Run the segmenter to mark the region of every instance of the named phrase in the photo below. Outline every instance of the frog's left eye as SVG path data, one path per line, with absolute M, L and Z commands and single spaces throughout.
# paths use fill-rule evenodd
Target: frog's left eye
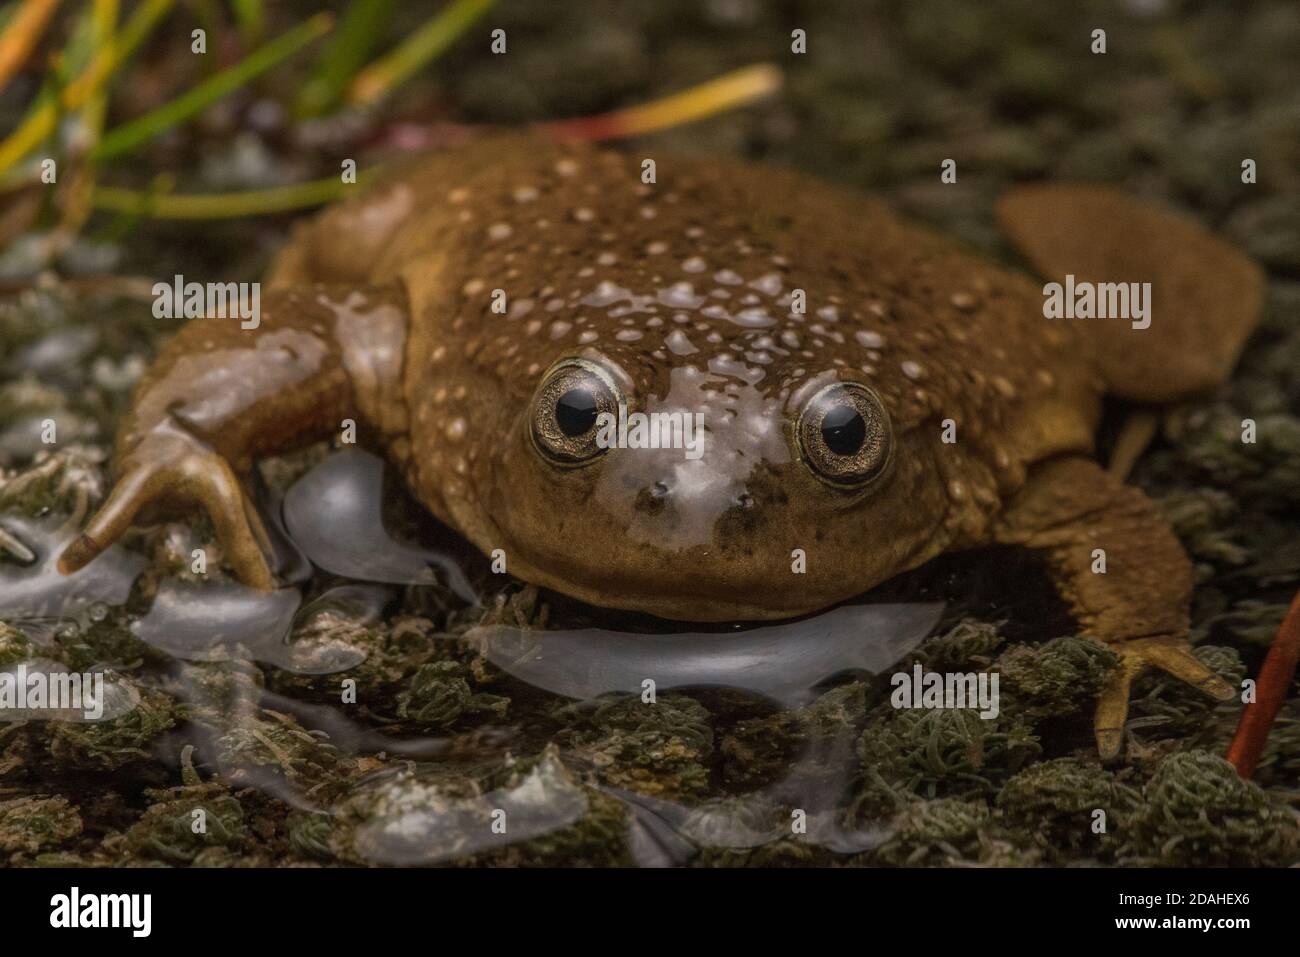
M 530 429 L 535 447 L 547 458 L 557 464 L 571 466 L 586 464 L 608 451 L 597 442 L 599 417 L 605 413 L 616 417 L 622 397 L 613 377 L 599 365 L 586 359 L 572 358 L 560 361 L 549 370 L 537 392 L 530 411 Z
M 891 447 L 891 428 L 887 411 L 873 391 L 857 383 L 839 382 L 822 389 L 809 400 L 800 416 L 797 432 L 801 457 L 818 478 L 831 485 L 849 488 L 863 487 L 882 473 L 888 463 Z

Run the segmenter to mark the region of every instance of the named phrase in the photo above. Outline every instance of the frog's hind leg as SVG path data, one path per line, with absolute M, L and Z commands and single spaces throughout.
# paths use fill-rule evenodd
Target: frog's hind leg
M 1090 341 L 1109 393 L 1137 401 L 1158 403 L 1176 400 L 1219 384 L 1229 376 L 1244 343 L 1260 316 L 1264 289 L 1264 275 L 1255 263 L 1194 221 L 1106 187 L 1080 184 L 1054 184 L 1019 187 L 1002 198 L 997 212 L 1006 235 L 1046 281 L 1061 284 L 1063 306 L 1069 277 L 1076 294 L 1070 313 L 1084 312 L 1086 296 L 1093 293 L 1092 318 L 1066 319 Z M 1103 309 L 1128 314 L 1109 318 L 1097 317 Z
M 1043 462 L 1004 510 L 995 529 L 996 540 L 1043 551 L 1062 595 L 1069 603 L 1083 635 L 1105 643 L 1120 657 L 1100 695 L 1094 721 L 1098 748 L 1104 759 L 1119 754 L 1132 681 L 1147 666 L 1159 668 L 1222 700 L 1232 697 L 1235 690 L 1195 657 L 1187 641 L 1192 575 L 1189 559 L 1152 502 L 1136 489 L 1125 485 L 1086 458 L 1070 457 Z

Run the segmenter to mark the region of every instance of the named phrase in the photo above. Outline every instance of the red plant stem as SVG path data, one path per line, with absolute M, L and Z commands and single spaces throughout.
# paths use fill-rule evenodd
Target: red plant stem
M 1297 593 L 1273 641 L 1259 672 L 1257 680 L 1255 701 L 1245 707 L 1236 732 L 1227 753 L 1227 760 L 1232 763 L 1242 778 L 1249 779 L 1253 774 L 1263 752 L 1271 726 L 1286 696 L 1300 659 L 1300 593 Z

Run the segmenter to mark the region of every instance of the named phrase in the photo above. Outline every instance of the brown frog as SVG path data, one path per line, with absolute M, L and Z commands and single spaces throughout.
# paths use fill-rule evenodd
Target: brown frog
M 430 511 L 486 552 L 503 549 L 512 574 L 590 603 L 683 620 L 769 619 L 800 615 L 844 600 L 946 551 L 1003 542 L 1041 550 L 1084 632 L 1121 656 L 1097 707 L 1096 735 L 1103 756 L 1118 753 L 1132 677 L 1151 664 L 1224 699 L 1234 690 L 1194 658 L 1187 643 L 1190 563 L 1153 503 L 1090 459 L 1104 393 L 1149 403 L 1173 401 L 1224 380 L 1260 310 L 1263 276 L 1252 263 L 1193 223 L 1096 186 L 1038 186 L 1012 193 L 999 210 L 1011 238 L 1046 278 L 1076 282 L 1150 282 L 1149 327 L 1127 319 L 1045 318 L 1043 286 L 894 215 L 884 204 L 789 172 L 728 162 L 657 157 L 657 184 L 643 183 L 641 158 L 522 135 L 491 138 L 378 175 L 374 186 L 303 225 L 272 270 L 256 330 L 220 318 L 195 319 L 167 344 L 142 383 L 117 442 L 117 486 L 60 563 L 66 573 L 82 567 L 124 532 L 144 505 L 200 505 L 213 519 L 229 565 L 250 586 L 274 588 L 264 530 L 242 483 L 257 457 L 338 432 L 350 418 L 386 453 Z M 698 449 L 610 447 L 634 413 L 701 427 Z

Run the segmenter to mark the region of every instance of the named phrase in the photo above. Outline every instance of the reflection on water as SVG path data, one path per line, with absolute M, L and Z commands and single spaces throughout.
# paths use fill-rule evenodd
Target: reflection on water
M 646 680 L 652 680 L 657 690 L 686 687 L 732 687 L 768 697 L 790 708 L 808 702 L 820 682 L 848 670 L 878 674 L 901 659 L 927 636 L 940 619 L 942 603 L 845 606 L 809 618 L 732 633 L 634 634 L 597 629 L 535 631 L 496 624 L 471 628 L 465 639 L 480 643 L 484 657 L 509 674 L 548 692 L 585 700 L 614 692 L 642 693 Z
M 64 546 L 78 534 L 83 516 L 75 513 L 72 518 L 47 515 L 37 519 L 9 513 L 0 517 L 0 526 L 12 540 L 9 552 L 12 559 L 17 551 L 26 561 L 0 562 L 0 616 L 6 619 L 79 618 L 96 605 L 117 606 L 126 601 L 133 583 L 145 566 L 145 559 L 114 544 L 88 566 L 72 576 L 60 575 L 56 567 L 57 559 Z
M 353 450 L 331 456 L 292 485 L 283 500 L 284 551 L 305 556 L 317 568 L 344 579 L 304 602 L 302 588 L 321 578 L 300 565 L 287 587 L 265 594 L 228 581 L 161 580 L 144 614 L 130 616 L 129 633 L 170 664 L 164 686 L 188 708 L 185 739 L 231 787 L 253 787 L 327 824 L 331 852 L 344 861 L 393 865 L 441 864 L 572 828 L 600 808 L 620 809 L 627 856 L 644 867 L 685 864 L 703 848 L 753 848 L 787 838 L 848 854 L 876 847 L 889 833 L 884 826 L 849 826 L 845 799 L 854 773 L 853 725 L 818 719 L 819 704 L 839 693 L 830 680 L 845 674 L 880 675 L 919 645 L 938 621 L 943 606 L 935 603 L 848 605 L 801 620 L 730 632 L 638 634 L 596 627 L 529 629 L 486 614 L 464 571 L 449 551 L 398 541 L 383 529 L 383 465 L 372 456 Z M 437 633 L 445 653 L 420 672 L 429 695 L 470 694 L 464 676 L 487 670 L 543 699 L 574 699 L 581 708 L 623 701 L 632 708 L 656 708 L 655 695 L 674 689 L 727 689 L 791 714 L 803 742 L 782 773 L 742 794 L 714 788 L 702 796 L 642 793 L 624 777 L 595 773 L 590 755 L 539 740 L 533 729 L 507 722 L 503 705 L 462 712 L 486 714 L 475 733 L 432 737 L 418 733 L 427 708 L 413 721 L 390 693 L 357 702 L 356 687 L 389 649 L 366 636 L 383 629 L 401 597 L 399 583 L 444 590 L 480 610 L 459 619 L 486 619 Z M 0 516 L 10 538 L 31 551 L 29 562 L 0 561 L 0 615 L 19 625 L 35 646 L 57 656 L 59 621 L 125 604 L 145 559 L 116 546 L 74 577 L 57 576 L 52 558 L 76 530 L 74 521 Z M 130 677 L 115 674 L 106 693 L 106 722 L 125 713 L 141 699 Z M 266 687 L 254 662 L 299 682 Z M 66 667 L 51 659 L 28 658 L 27 664 L 49 669 Z M 839 685 L 844 694 L 865 696 L 863 685 Z M 653 768 L 654 753 L 629 757 Z M 45 720 L 77 720 L 47 711 Z
M 407 865 L 439 863 L 508 844 L 530 840 L 578 822 L 588 810 L 588 802 L 584 791 L 556 755 L 549 753 L 515 785 L 460 797 L 408 768 L 385 774 L 362 783 L 353 799 L 368 807 L 369 818 L 356 829 L 353 840 L 357 853 L 373 863 Z

